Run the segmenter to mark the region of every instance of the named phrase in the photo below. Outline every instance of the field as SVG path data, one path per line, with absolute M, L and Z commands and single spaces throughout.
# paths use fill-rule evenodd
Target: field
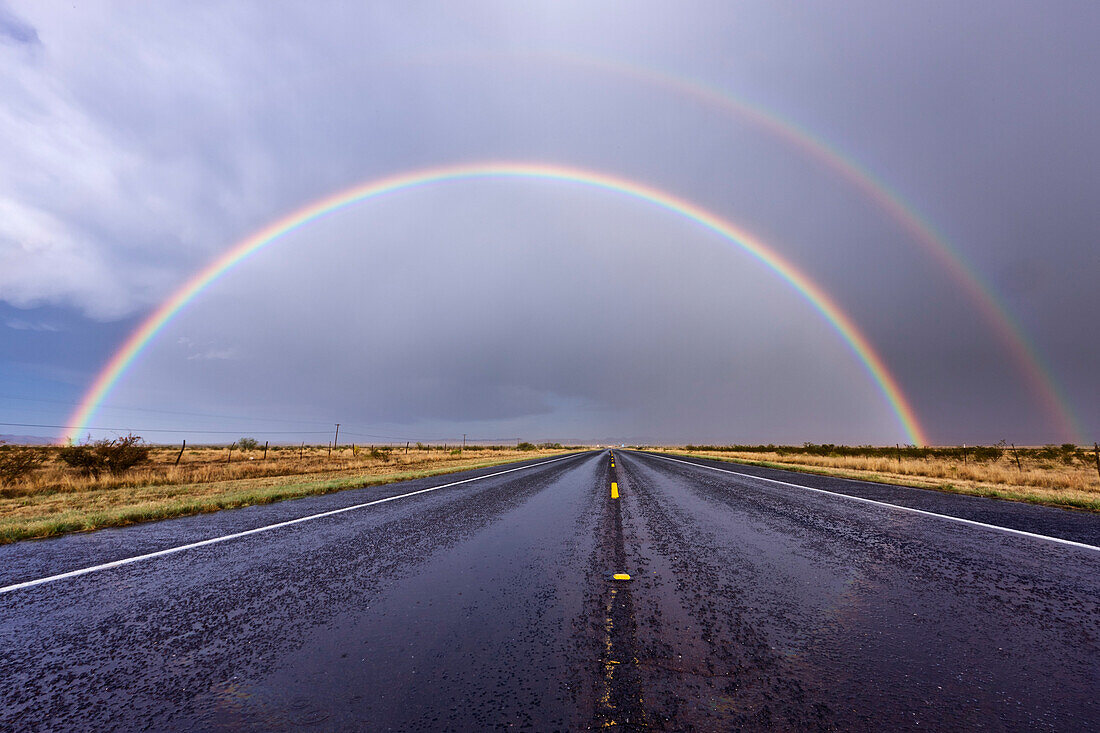
M 524 443 L 525 451 L 515 447 L 470 447 L 463 451 L 430 446 L 383 448 L 342 447 L 330 453 L 326 446 L 259 448 L 243 451 L 222 446 L 177 447 L 152 447 L 146 462 L 119 473 L 101 470 L 94 476 L 63 463 L 60 449 L 0 446 L 0 463 L 23 450 L 37 455 L 40 462 L 20 476 L 0 483 L 0 544 L 262 503 L 416 478 L 560 453 L 560 446 L 538 448 Z M 685 446 L 668 450 L 677 453 L 780 468 L 1100 512 L 1100 480 L 1092 451 L 1074 446 L 957 448 L 856 447 L 808 444 L 803 446 Z
M 176 465 L 179 448 L 152 447 L 148 461 L 121 473 L 100 472 L 98 476 L 86 475 L 61 461 L 58 448 L 36 448 L 45 461 L 24 476 L 0 484 L 0 544 L 16 541 L 206 512 L 392 482 L 561 453 L 559 448 L 473 447 L 460 451 L 427 446 L 389 449 L 340 448 L 329 455 L 327 447 L 272 447 L 264 458 L 263 448 L 243 452 L 214 446 L 187 448 Z M 8 446 L 0 449 L 12 453 L 23 449 Z
M 1034 447 L 960 447 L 925 449 L 909 447 L 855 447 L 807 444 L 803 446 L 686 446 L 672 450 L 680 454 L 916 487 L 1100 512 L 1100 479 L 1092 450 L 1070 445 Z

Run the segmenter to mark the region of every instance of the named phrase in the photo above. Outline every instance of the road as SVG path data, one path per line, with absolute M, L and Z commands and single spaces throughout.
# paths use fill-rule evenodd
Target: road
M 1081 730 L 1100 727 L 1100 516 L 699 460 L 615 450 L 579 454 L 170 521 L 0 547 L 0 729 L 475 730 L 511 727 L 546 731 L 609 727 L 688 730 L 767 729 L 871 730 L 900 729 Z

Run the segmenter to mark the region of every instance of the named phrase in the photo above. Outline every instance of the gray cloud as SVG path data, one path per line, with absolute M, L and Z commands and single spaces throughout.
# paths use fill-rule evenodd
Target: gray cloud
M 9 10 L 4 5 L 0 4 L 0 42 L 30 45 L 37 45 L 41 43 L 36 29 Z
M 912 399 L 934 440 L 1041 442 L 1066 438 L 965 290 L 882 207 L 820 161 L 690 93 L 645 81 L 649 67 L 724 90 L 799 125 L 878 177 L 924 216 L 1003 302 L 1060 384 L 1086 429 L 1098 431 L 1100 354 L 1087 337 L 1100 302 L 1095 170 L 1100 162 L 1093 126 L 1100 104 L 1092 79 L 1100 57 L 1090 35 L 1100 11 L 1077 4 L 851 3 L 792 12 L 772 3 L 667 5 L 644 3 L 526 5 L 480 2 L 457 9 L 445 5 L 270 7 L 266 4 L 176 8 L 160 5 L 91 8 L 35 4 L 0 14 L 0 34 L 34 40 L 0 45 L 0 167 L 11 174 L 0 179 L 0 300 L 19 309 L 53 305 L 87 319 L 87 333 L 146 311 L 231 243 L 300 205 L 357 182 L 399 171 L 457 161 L 519 159 L 576 165 L 625 176 L 686 198 L 758 234 L 825 289 L 865 332 Z M 392 428 L 453 431 L 470 422 L 490 432 L 649 436 L 654 439 L 895 441 L 904 437 L 868 375 L 826 322 L 778 277 L 697 227 L 634 202 L 575 186 L 515 183 L 449 184 L 379 200 L 310 227 L 244 264 L 191 306 L 120 387 L 119 402 L 172 409 L 173 394 L 206 403 L 206 411 L 271 409 L 312 421 L 346 415 Z M 589 55 L 637 68 L 625 75 L 582 60 Z M 45 39 L 30 56 L 19 47 Z

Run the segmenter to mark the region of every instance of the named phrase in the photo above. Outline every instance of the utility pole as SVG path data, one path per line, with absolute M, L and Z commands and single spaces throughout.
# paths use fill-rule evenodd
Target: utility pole
M 333 447 L 335 448 L 338 442 L 338 438 L 340 423 L 336 423 L 335 425 L 336 429 L 335 436 L 333 443 Z

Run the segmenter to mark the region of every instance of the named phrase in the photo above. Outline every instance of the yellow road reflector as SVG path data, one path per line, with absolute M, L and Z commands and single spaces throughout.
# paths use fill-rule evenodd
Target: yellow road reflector
M 619 499 L 619 494 L 616 482 L 612 482 L 611 487 L 611 499 Z
M 616 573 L 613 575 L 613 579 L 619 581 L 627 581 L 631 579 L 630 575 L 626 573 Z

